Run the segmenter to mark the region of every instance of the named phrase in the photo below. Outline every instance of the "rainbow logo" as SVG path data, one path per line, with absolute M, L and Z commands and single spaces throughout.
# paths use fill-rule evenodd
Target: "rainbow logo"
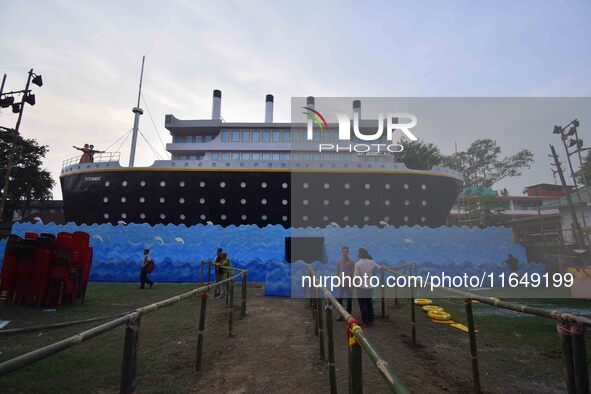
M 329 127 L 325 119 L 321 113 L 309 107 L 301 107 L 307 111 L 302 113 L 307 115 L 314 120 L 321 130 L 325 127 L 329 130 Z

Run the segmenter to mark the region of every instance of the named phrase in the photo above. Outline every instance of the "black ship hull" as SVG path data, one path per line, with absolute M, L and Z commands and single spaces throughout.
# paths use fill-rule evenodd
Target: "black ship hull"
M 453 177 L 433 172 L 403 171 L 371 172 L 266 170 L 219 170 L 132 168 L 87 171 L 65 175 L 60 178 L 63 195 L 66 221 L 80 224 L 115 223 L 184 224 L 188 226 L 208 222 L 225 226 L 243 224 L 322 227 L 332 224 L 341 225 L 378 225 L 386 223 L 396 226 L 415 225 L 434 227 L 444 225 L 450 210 L 462 188 L 462 181 Z

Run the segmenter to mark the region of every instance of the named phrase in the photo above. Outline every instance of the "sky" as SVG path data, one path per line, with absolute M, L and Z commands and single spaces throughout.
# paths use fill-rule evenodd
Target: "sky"
M 211 90 L 222 89 L 222 116 L 228 122 L 264 121 L 264 95 L 275 95 L 275 121 L 289 122 L 291 97 L 313 96 L 324 97 L 591 97 L 591 1 L 368 1 L 287 2 L 247 1 L 59 1 L 0 2 L 0 73 L 8 74 L 6 90 L 22 90 L 30 67 L 43 76 L 44 87 L 34 87 L 37 105 L 26 107 L 21 128 L 22 135 L 50 146 L 44 165 L 58 181 L 62 161 L 78 154 L 71 146 L 91 143 L 104 150 L 133 127 L 132 107 L 136 105 L 141 59 L 146 54 L 142 108 L 140 129 L 160 156 L 166 156 L 162 142 L 170 142 L 170 135 L 164 127 L 164 114 L 172 114 L 181 119 L 203 119 L 211 117 Z M 549 166 L 548 142 L 561 143 L 551 133 L 554 123 L 564 124 L 573 119 L 559 118 L 534 135 L 530 129 L 491 136 L 485 128 L 447 138 L 432 137 L 444 154 L 464 149 L 476 138 L 495 138 L 507 156 L 527 147 L 533 151 L 536 162 L 521 178 L 504 180 L 495 187 L 508 187 L 512 194 L 519 194 L 528 183 L 553 182 Z M 151 165 L 156 155 L 140 136 L 136 165 Z M 580 113 L 580 135 L 591 143 L 591 114 Z M 0 112 L 0 126 L 13 127 L 16 119 L 8 107 Z M 128 163 L 129 141 L 121 148 L 123 165 Z M 57 181 L 54 198 L 61 199 L 61 190 Z

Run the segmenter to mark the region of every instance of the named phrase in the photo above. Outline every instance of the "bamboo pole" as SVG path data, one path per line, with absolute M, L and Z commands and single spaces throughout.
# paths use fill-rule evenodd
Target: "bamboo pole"
M 349 393 L 359 394 L 363 393 L 362 368 L 362 351 L 360 344 L 355 340 L 351 338 L 349 341 Z
M 385 297 L 385 283 L 384 279 L 385 275 L 384 276 L 384 271 L 382 268 L 381 273 L 381 285 L 382 283 L 381 292 L 381 318 L 384 319 L 386 318 L 386 314 Z
M 234 293 L 234 282 L 233 280 L 229 282 L 228 297 L 228 337 L 232 337 L 233 335 L 232 331 L 233 329 L 233 315 Z
M 322 306 L 322 302 L 320 296 L 320 290 L 316 289 L 315 293 L 316 293 L 317 314 L 318 328 L 319 343 L 320 351 L 320 357 L 323 362 L 325 359 L 324 332 L 323 334 L 323 315 L 321 310 Z
M 205 262 L 203 261 L 201 261 L 200 268 L 200 285 L 203 286 L 204 282 L 204 266 Z
M 205 326 L 207 305 L 208 293 L 202 293 L 201 296 L 200 310 L 198 328 L 198 335 L 196 351 L 196 359 L 195 370 L 197 371 L 201 370 L 202 364 L 202 356 Z
M 246 271 L 244 271 L 240 274 L 242 275 L 241 292 L 241 297 L 242 295 L 241 302 L 241 317 L 245 317 L 246 315 L 246 309 L 247 289 L 247 275 Z
M 572 347 L 573 364 L 575 380 L 575 386 L 577 394 L 581 393 L 588 394 L 589 392 L 589 383 L 586 352 L 585 333 L 585 326 L 580 324 L 572 324 L 570 327 Z
M 318 299 L 312 292 L 311 296 L 313 301 L 313 312 L 314 330 L 315 336 L 319 336 L 318 323 Z M 313 293 L 316 290 L 312 290 Z
M 410 287 L 410 297 L 411 319 L 411 333 L 412 343 L 413 347 L 416 347 L 416 315 L 415 304 L 414 291 L 413 287 Z
M 570 325 L 568 321 L 557 321 L 557 329 L 559 336 L 564 360 L 565 378 L 566 378 L 567 392 L 570 394 L 576 393 L 576 389 L 574 369 L 572 346 L 570 335 Z
M 136 312 L 137 313 L 132 313 L 125 329 L 125 336 L 120 385 L 120 393 L 125 394 L 132 393 L 136 389 L 138 384 L 137 373 L 137 358 L 140 326 L 141 318 L 140 314 Z
M 469 298 L 465 299 L 465 304 L 467 320 L 469 332 L 469 339 L 470 347 L 471 363 L 473 379 L 474 389 L 476 393 L 481 393 L 480 377 L 479 372 L 477 351 L 477 347 L 475 331 L 475 327 L 472 308 L 472 302 Z
M 325 306 L 327 327 L 328 359 L 329 374 L 330 390 L 331 394 L 337 394 L 336 381 L 335 357 L 334 355 L 334 336 L 333 323 L 332 304 L 328 301 Z

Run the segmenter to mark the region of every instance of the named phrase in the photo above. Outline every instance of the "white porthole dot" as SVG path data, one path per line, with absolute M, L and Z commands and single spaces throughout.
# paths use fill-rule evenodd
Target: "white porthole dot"
M 344 186 L 345 189 L 349 189 L 350 188 L 350 184 L 349 183 L 345 183 Z
M 122 183 L 122 187 L 123 185 L 124 187 L 128 185 L 126 184 L 128 184 L 126 180 L 125 179 Z
M 390 200 L 385 200 L 385 202 L 384 202 L 386 206 L 389 206 L 390 204 Z
M 201 220 L 205 220 L 206 219 L 206 215 L 202 214 L 201 213 L 200 218 Z
M 240 201 L 240 202 L 242 205 L 246 204 L 246 199 L 242 198 Z
M 205 182 L 201 181 L 199 184 L 199 185 L 201 188 L 205 187 Z
M 120 201 L 123 203 L 127 202 L 126 201 L 126 197 L 121 197 Z
M 422 190 L 426 190 L 427 188 L 428 187 L 424 184 L 422 184 L 421 187 Z
M 110 181 L 107 181 L 104 183 L 105 187 L 109 187 L 110 185 Z
M 103 215 L 105 219 L 108 219 L 109 218 L 109 214 L 107 213 L 106 213 Z
M 261 204 L 266 205 L 267 204 L 267 200 L 263 198 L 262 200 L 261 198 Z
M 349 204 L 350 206 L 350 200 L 344 200 L 344 205 L 348 206 Z
M 404 203 L 405 206 L 409 206 L 410 205 L 410 201 L 409 200 L 405 200 Z
M 241 188 L 245 188 L 246 187 L 246 183 L 245 182 L 241 182 L 240 185 Z
M 370 201 L 369 200 L 365 200 L 364 203 L 367 207 L 368 206 L 370 205 Z
M 407 216 L 406 216 L 403 218 L 404 222 L 408 222 L 409 221 L 409 217 Z
M 308 216 L 304 215 L 302 218 L 303 221 L 307 221 L 308 220 Z
M 220 217 L 222 220 L 226 220 L 227 216 L 225 214 L 221 214 L 223 215 L 220 215 Z
M 199 202 L 201 203 L 199 204 L 205 204 L 205 199 L 204 198 L 200 198 Z
M 266 188 L 267 187 L 267 183 L 266 182 L 262 182 L 261 185 L 262 188 Z
M 165 198 L 164 197 L 160 197 L 159 200 L 160 203 L 164 203 L 165 202 Z
M 348 216 L 344 216 L 343 219 L 345 221 L 349 221 L 349 217 Z
M 404 184 L 403 187 L 406 191 L 407 190 L 409 189 L 409 185 L 408 184 Z
M 179 218 L 181 219 L 179 220 L 185 220 L 186 216 L 184 214 L 180 214 Z
M 261 214 L 261 219 L 264 221 L 266 221 L 268 217 L 266 216 L 268 215 L 263 214 L 262 216 Z
M 282 221 L 287 221 L 288 219 L 288 217 L 284 215 L 283 217 L 282 215 Z
M 327 216 L 323 216 L 323 221 L 328 221 L 329 219 L 329 217 Z
M 144 203 L 146 201 L 144 197 L 140 197 L 139 201 L 140 203 Z
M 427 201 L 425 200 L 423 200 L 422 203 L 423 206 L 426 206 L 427 205 Z
M 287 205 L 288 204 L 288 200 L 284 199 L 282 201 L 282 205 Z
M 329 203 L 329 200 L 324 200 L 323 203 L 325 205 L 329 205 L 330 201 Z
M 140 219 L 145 219 L 146 217 L 147 216 L 143 213 L 140 213 Z
M 422 221 L 420 222 L 425 222 L 426 221 L 426 217 L 422 216 L 420 220 Z
M 161 181 L 160 184 L 161 187 L 165 187 L 166 186 L 166 182 L 165 181 Z
M 309 204 L 309 200 L 305 199 L 302 201 L 303 205 L 308 205 Z
M 386 215 L 383 219 L 384 222 L 389 222 L 390 218 L 387 216 Z
M 365 189 L 369 190 L 371 186 L 369 186 L 371 185 L 367 183 L 364 185 Z
M 127 218 L 127 214 L 126 213 L 122 213 L 121 216 L 122 219 L 126 219 Z
M 145 187 L 146 186 L 146 182 L 142 180 L 140 183 L 141 188 L 142 187 Z
M 328 183 L 324 183 L 323 187 L 326 189 L 329 189 L 330 188 L 330 184 Z
M 166 217 L 164 213 L 161 213 L 160 215 L 160 219 L 165 219 Z
M 389 190 L 391 187 L 392 186 L 388 183 L 387 183 L 383 186 L 385 186 L 385 189 Z
M 104 203 L 108 203 L 109 200 L 108 197 L 103 197 L 103 201 Z
M 248 219 L 247 218 L 247 215 L 243 214 L 242 216 L 241 214 L 241 219 L 244 220 Z
M 222 205 L 226 203 L 226 200 L 223 198 L 222 197 L 219 201 L 221 205 L 222 203 Z
M 184 198 L 180 198 L 179 201 L 180 204 L 184 204 L 185 203 L 185 199 Z
M 306 183 L 302 183 L 304 184 L 302 185 L 304 189 L 308 189 L 309 187 L 309 183 L 305 182 Z
M 282 187 L 283 189 L 287 189 L 288 187 L 288 185 L 285 181 L 283 184 L 282 182 Z
M 220 188 L 224 188 L 226 185 L 227 184 L 223 181 L 219 183 Z
M 179 184 L 179 185 L 181 188 L 185 186 L 186 185 L 184 181 L 180 181 Z
M 364 216 L 363 220 L 366 222 L 368 222 L 369 221 L 369 217 L 368 216 Z

